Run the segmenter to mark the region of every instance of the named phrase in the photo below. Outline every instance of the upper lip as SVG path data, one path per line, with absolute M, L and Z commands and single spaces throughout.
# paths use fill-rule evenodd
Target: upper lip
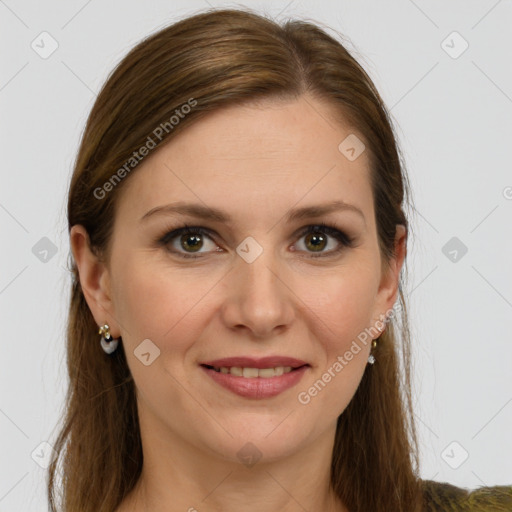
M 279 367 L 283 366 L 284 367 L 289 366 L 293 368 L 297 368 L 309 364 L 304 361 L 295 358 L 283 356 L 270 356 L 262 358 L 257 358 L 242 356 L 237 357 L 231 357 L 201 362 L 200 365 L 207 365 L 217 367 L 232 367 L 255 368 L 261 369 Z

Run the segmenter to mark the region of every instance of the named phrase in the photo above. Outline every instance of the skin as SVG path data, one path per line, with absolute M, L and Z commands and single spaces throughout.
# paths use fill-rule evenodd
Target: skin
M 405 228 L 397 225 L 396 258 L 384 267 L 378 247 L 374 208 L 366 152 L 351 162 L 337 148 L 354 130 L 333 119 L 329 105 L 306 95 L 297 100 L 274 101 L 217 111 L 183 131 L 144 160 L 128 179 L 117 206 L 110 258 L 102 263 L 89 250 L 86 230 L 78 225 L 71 229 L 71 245 L 88 305 L 98 325 L 109 323 L 113 337 L 121 337 L 136 386 L 144 456 L 143 476 L 116 512 L 219 510 L 226 511 L 347 511 L 329 489 L 329 472 L 337 419 L 353 397 L 367 364 L 372 338 L 306 406 L 296 396 L 311 387 L 365 329 L 374 326 L 396 302 L 400 270 L 405 256 Z M 299 384 L 275 397 L 262 400 L 243 398 L 219 386 L 198 366 L 201 361 L 237 355 L 267 356 L 276 354 L 298 357 L 311 365 Z M 322 222 L 333 223 L 356 240 L 353 247 L 344 247 L 337 253 L 314 259 L 315 247 L 301 229 Z M 139 220 L 150 209 L 177 201 L 200 203 L 221 209 L 233 217 L 232 224 L 167 213 Z M 198 254 L 176 239 L 165 248 L 155 240 L 184 224 L 212 229 L 213 237 L 202 236 L 201 259 L 187 259 L 171 252 Z M 328 203 L 339 199 L 361 208 L 365 219 L 348 210 L 286 223 L 284 217 L 291 208 Z M 250 264 L 236 253 L 237 246 L 249 235 L 263 248 L 264 252 Z M 160 355 L 147 367 L 133 354 L 139 343 L 148 338 L 160 349 Z M 241 462 L 236 453 L 249 441 L 261 452 L 261 458 L 250 468 Z M 334 237 L 324 234 L 326 245 L 319 251 L 327 254 L 341 245 Z

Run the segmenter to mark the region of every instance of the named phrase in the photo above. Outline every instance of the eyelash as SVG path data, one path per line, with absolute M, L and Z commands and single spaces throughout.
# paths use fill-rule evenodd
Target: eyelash
M 340 247 L 325 253 L 311 254 L 309 257 L 315 258 L 320 257 L 326 257 L 331 256 L 340 252 L 346 247 L 351 248 L 355 239 L 348 236 L 334 225 L 328 225 L 323 223 L 306 226 L 300 233 L 299 239 L 311 233 L 318 234 L 316 233 L 325 234 L 331 236 L 340 242 Z M 157 243 L 162 246 L 167 247 L 172 240 L 177 237 L 184 234 L 195 235 L 203 235 L 208 237 L 214 241 L 210 230 L 197 226 L 191 226 L 185 225 L 179 228 L 170 230 L 162 237 L 157 239 Z M 170 251 L 180 257 L 196 259 L 203 257 L 204 253 L 200 255 Z

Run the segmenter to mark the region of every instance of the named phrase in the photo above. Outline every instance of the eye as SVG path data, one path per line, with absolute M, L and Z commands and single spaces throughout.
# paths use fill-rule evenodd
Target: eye
M 171 252 L 183 258 L 200 258 L 202 254 L 210 252 L 223 252 L 213 241 L 212 232 L 202 227 L 194 226 L 185 226 L 180 228 L 169 231 L 164 236 L 157 240 L 159 244 L 165 247 Z M 311 253 L 306 257 L 324 257 L 331 256 L 340 252 L 345 248 L 353 246 L 354 239 L 348 236 L 342 231 L 335 227 L 322 224 L 312 225 L 308 226 L 300 232 L 298 236 L 304 239 L 305 252 Z M 330 237 L 338 242 L 338 246 L 328 251 L 323 251 L 329 244 Z M 201 251 L 204 247 L 204 241 L 206 238 L 212 242 L 212 248 L 209 250 Z M 297 250 L 294 245 L 293 251 Z
M 164 235 L 159 241 L 159 243 L 167 247 L 171 245 L 170 253 L 171 252 L 175 253 L 184 258 L 198 258 L 202 256 L 193 254 L 194 253 L 198 253 L 201 248 L 203 248 L 203 238 L 205 237 L 211 240 L 210 231 L 201 227 L 194 227 L 184 226 L 184 227 L 172 230 Z M 179 252 L 184 249 L 193 251 L 190 254 Z M 213 251 L 218 251 L 214 247 Z M 216 244 L 212 244 L 216 247 L 218 247 Z
M 314 253 L 308 256 L 310 257 L 325 257 L 340 253 L 344 248 L 353 246 L 354 239 L 345 234 L 345 233 L 334 226 L 329 226 L 323 223 L 320 224 L 307 226 L 301 233 L 300 238 L 304 237 L 304 245 L 306 248 L 306 252 L 310 252 L 309 249 Z M 338 242 L 338 246 L 328 251 L 323 251 L 329 242 L 329 238 L 333 238 Z

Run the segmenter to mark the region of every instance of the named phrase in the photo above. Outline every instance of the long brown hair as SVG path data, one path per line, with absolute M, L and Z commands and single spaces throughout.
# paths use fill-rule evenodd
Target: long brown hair
M 385 264 L 393 254 L 396 224 L 409 226 L 404 209 L 410 190 L 390 116 L 369 76 L 340 42 L 313 23 L 294 19 L 281 25 L 248 9 L 205 10 L 156 32 L 135 46 L 111 73 L 98 96 L 87 121 L 75 163 L 68 196 L 68 228 L 81 223 L 88 232 L 91 249 L 101 258 L 108 258 L 116 203 L 124 184 L 137 169 L 126 166 L 135 151 L 148 144 L 149 137 L 160 145 L 211 111 L 262 99 L 293 99 L 307 93 L 332 105 L 333 118 L 347 123 L 364 138 L 371 164 L 371 179 L 380 252 Z M 135 485 L 141 473 L 143 458 L 134 385 L 122 345 L 108 358 L 99 347 L 98 328 L 84 298 L 75 264 L 70 254 L 70 269 L 73 277 L 67 333 L 67 370 L 70 379 L 61 429 L 54 446 L 58 455 L 48 470 L 48 500 L 52 512 L 112 512 Z M 368 365 L 353 399 L 338 419 L 331 469 L 332 488 L 350 511 L 409 512 L 417 510 L 422 496 L 418 472 L 418 451 L 410 387 L 409 328 L 403 290 L 405 265 L 399 283 L 399 317 L 393 318 L 379 340 L 375 365 Z M 62 477 L 61 505 L 57 501 L 57 474 Z M 179 122 L 169 121 L 178 108 Z M 166 126 L 157 138 L 155 128 Z

